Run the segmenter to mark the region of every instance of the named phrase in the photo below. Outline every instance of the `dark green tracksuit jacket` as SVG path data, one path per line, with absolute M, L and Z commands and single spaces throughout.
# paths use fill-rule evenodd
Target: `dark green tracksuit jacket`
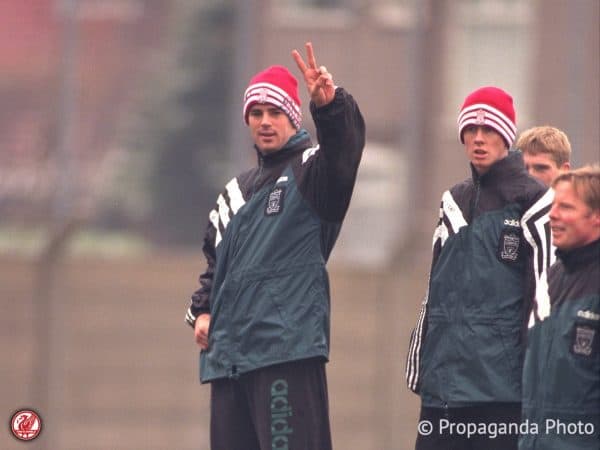
M 423 407 L 453 408 L 495 402 L 521 402 L 522 340 L 536 285 L 549 261 L 549 239 L 544 228 L 553 194 L 526 173 L 521 152 L 510 152 L 507 157 L 497 162 L 481 177 L 473 169 L 471 178 L 455 186 L 443 194 L 438 225 L 434 233 L 433 256 L 428 292 L 424 300 L 417 324 L 411 336 L 406 373 L 409 388 L 420 394 Z
M 557 251 L 558 260 L 549 270 L 548 277 L 551 308 L 550 315 L 530 330 L 523 374 L 523 420 L 530 422 L 528 428 L 535 431 L 520 436 L 519 450 L 600 450 L 600 239 L 586 246 L 569 252 Z
M 330 304 L 328 278 L 325 265 L 337 237 L 351 197 L 365 140 L 365 125 L 358 106 L 350 95 L 341 88 L 337 88 L 334 100 L 330 104 L 318 109 L 311 103 L 311 111 L 316 126 L 319 145 L 313 146 L 307 132 L 301 129 L 280 151 L 264 156 L 260 154 L 258 166 L 232 179 L 218 198 L 215 209 L 211 212 L 203 248 L 208 264 L 207 270 L 200 277 L 201 288 L 193 295 L 186 317 L 188 324 L 193 325 L 197 316 L 208 311 L 211 315 L 208 350 L 201 352 L 200 369 L 202 382 L 239 375 L 266 366 L 315 357 L 327 359 L 329 354 Z

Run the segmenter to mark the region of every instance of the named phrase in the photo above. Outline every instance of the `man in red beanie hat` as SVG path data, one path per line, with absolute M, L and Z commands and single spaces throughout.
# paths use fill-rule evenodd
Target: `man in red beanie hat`
M 325 67 L 317 65 L 311 43 L 306 43 L 307 63 L 295 49 L 292 54 L 302 74 L 311 99 L 310 108 L 317 131 L 318 145 L 313 145 L 307 131 L 301 128 L 302 117 L 296 79 L 284 66 L 273 66 L 253 76 L 244 95 L 243 116 L 254 142 L 258 165 L 228 181 L 210 214 L 203 249 L 208 267 L 200 277 L 200 287 L 192 296 L 185 320 L 194 328 L 195 339 L 201 350 L 200 361 L 201 382 L 211 384 L 211 450 L 260 450 L 283 449 L 328 450 L 332 448 L 330 433 L 325 365 L 329 355 L 330 306 L 328 277 L 325 265 L 338 235 L 350 201 L 365 141 L 365 124 L 357 104 L 347 91 L 334 85 L 332 77 Z
M 511 96 L 500 88 L 490 86 L 477 89 L 466 97 L 458 117 L 458 136 L 470 161 L 471 177 L 447 190 L 442 196 L 439 220 L 433 237 L 433 256 L 427 293 L 423 301 L 417 324 L 411 336 L 406 372 L 408 387 L 421 396 L 421 410 L 416 449 L 421 450 L 459 449 L 504 450 L 516 449 L 520 423 L 521 381 L 525 337 L 530 314 L 536 320 L 538 312 L 534 299 L 536 290 L 550 259 L 549 238 L 545 227 L 553 193 L 527 173 L 521 152 L 510 150 L 516 135 L 516 117 Z

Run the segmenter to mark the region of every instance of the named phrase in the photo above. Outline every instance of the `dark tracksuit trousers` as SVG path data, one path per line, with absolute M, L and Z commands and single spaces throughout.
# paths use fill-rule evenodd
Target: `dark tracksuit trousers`
M 232 378 L 217 379 L 211 382 L 211 450 L 332 450 L 330 431 L 325 364 L 324 360 L 315 358 L 266 367 Z

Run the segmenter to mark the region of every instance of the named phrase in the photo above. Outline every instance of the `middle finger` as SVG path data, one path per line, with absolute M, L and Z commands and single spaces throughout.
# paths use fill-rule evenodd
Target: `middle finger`
M 306 46 L 307 58 L 309 66 L 310 67 L 316 70 L 317 68 L 316 58 L 315 58 L 313 50 L 312 43 L 308 42 L 307 41 Z

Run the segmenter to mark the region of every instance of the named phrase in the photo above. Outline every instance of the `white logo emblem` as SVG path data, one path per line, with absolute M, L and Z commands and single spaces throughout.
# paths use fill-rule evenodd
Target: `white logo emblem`
M 580 310 L 576 313 L 578 317 L 590 320 L 599 321 L 600 319 L 600 314 L 594 312 L 589 310 Z
M 520 223 L 518 220 L 514 219 L 505 219 L 504 221 L 504 225 L 507 226 L 515 227 L 520 228 Z
M 266 211 L 265 210 L 266 215 L 273 215 L 278 214 L 281 210 L 282 206 L 283 194 L 283 188 L 275 188 L 269 195 Z
M 518 257 L 518 251 L 520 243 L 520 240 L 518 236 L 514 234 L 506 234 L 504 236 L 503 245 L 502 249 L 501 254 L 502 259 L 510 261 L 516 261 Z
M 258 93 L 258 102 L 262 104 L 262 103 L 266 103 L 268 98 L 268 90 L 265 88 L 261 88 Z
M 485 110 L 481 109 L 479 109 L 476 114 L 476 123 L 479 124 L 485 124 L 486 114 Z

